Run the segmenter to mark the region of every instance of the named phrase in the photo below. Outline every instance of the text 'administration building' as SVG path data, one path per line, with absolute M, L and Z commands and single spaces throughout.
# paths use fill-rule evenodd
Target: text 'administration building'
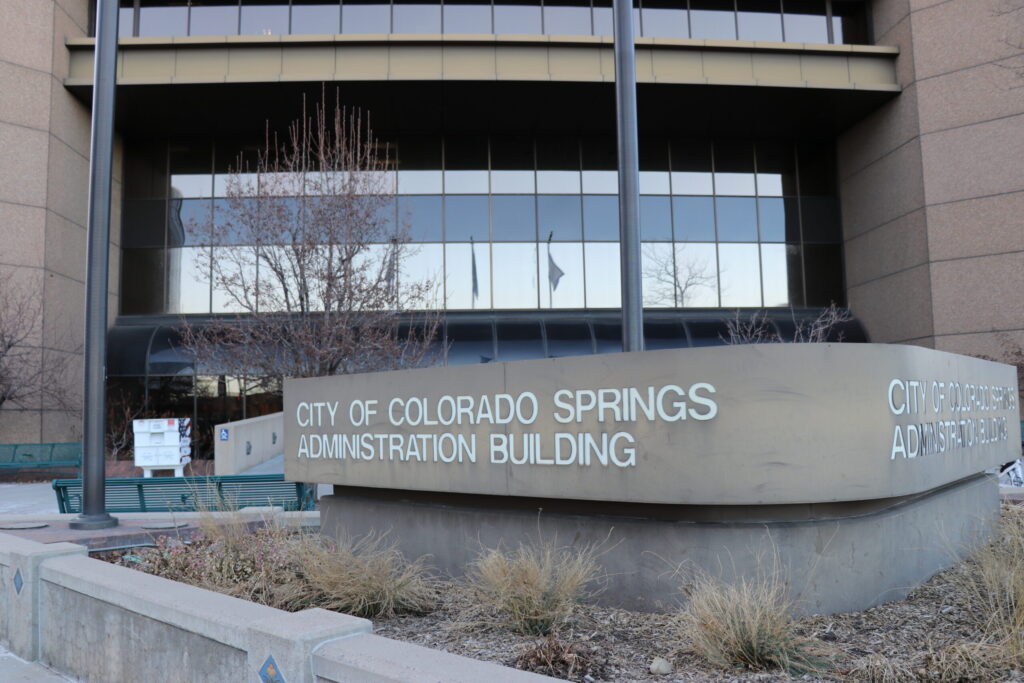
M 196 417 L 200 426 L 277 409 L 275 399 L 248 393 L 241 378 L 197 374 L 173 347 L 181 314 L 200 318 L 225 311 L 225 300 L 195 273 L 207 252 L 180 227 L 195 219 L 217 220 L 228 165 L 239 152 L 257 146 L 268 123 L 282 125 L 297 115 L 302 94 L 338 86 L 344 102 L 368 110 L 397 162 L 396 219 L 408 221 L 417 249 L 407 268 L 443 283 L 450 364 L 600 352 L 620 348 L 611 1 L 607 0 L 477 0 L 398 2 L 372 0 L 122 0 L 112 272 L 109 391 L 158 411 Z M 781 331 L 832 302 L 849 305 L 858 320 L 846 338 L 908 343 L 997 358 L 1024 341 L 1024 56 L 1024 8 L 1014 0 L 636 0 L 644 294 L 649 348 L 719 343 L 723 318 L 740 309 L 774 308 Z M 5 238 L 0 268 L 42 299 L 36 343 L 43 360 L 76 353 L 82 325 L 93 3 L 88 0 L 4 0 L 0 5 L 0 227 Z M 73 422 L 52 411 L 0 410 L 0 442 L 73 438 Z

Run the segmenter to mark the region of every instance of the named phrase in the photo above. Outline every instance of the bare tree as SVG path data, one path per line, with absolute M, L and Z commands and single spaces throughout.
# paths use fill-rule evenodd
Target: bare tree
M 848 309 L 839 307 L 833 302 L 811 321 L 793 319 L 795 326 L 791 338 L 783 339 L 763 310 L 755 311 L 745 318 L 738 309 L 734 316 L 726 322 L 728 337 L 722 339 L 728 344 L 746 344 L 791 342 L 796 343 L 823 343 L 833 340 L 842 342 L 843 337 L 841 326 L 854 319 Z
M 717 284 L 717 278 L 706 261 L 687 255 L 682 247 L 674 253 L 670 250 L 660 249 L 653 245 L 645 245 L 643 252 L 642 274 L 644 282 L 644 295 L 645 305 L 676 307 L 684 307 L 690 304 L 701 288 L 709 288 L 713 291 Z
M 429 360 L 439 317 L 428 312 L 437 284 L 403 277 L 403 265 L 411 250 L 406 229 L 393 218 L 394 176 L 385 148 L 374 137 L 366 116 L 343 109 L 336 100 L 332 108 L 321 102 L 290 126 L 283 145 L 270 132 L 251 169 L 241 156 L 226 183 L 226 208 L 213 224 L 187 226 L 209 247 L 214 298 L 231 313 L 202 326 L 184 322 L 184 344 L 201 366 L 264 381 L 270 390 L 280 391 L 280 378 L 334 375 L 419 366 Z M 418 323 L 407 323 L 413 313 Z
M 44 354 L 42 334 L 42 294 L 17 282 L 13 273 L 0 274 L 0 408 L 37 409 L 74 413 L 78 408 L 75 396 L 68 388 L 69 374 L 69 354 L 58 352 Z

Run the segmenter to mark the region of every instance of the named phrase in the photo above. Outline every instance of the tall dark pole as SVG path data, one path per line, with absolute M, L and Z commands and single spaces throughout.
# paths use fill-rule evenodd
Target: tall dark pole
M 643 332 L 643 312 L 639 226 L 639 174 L 635 57 L 633 21 L 633 4 L 631 0 L 613 0 L 614 24 L 615 74 L 617 112 L 617 139 L 620 227 L 621 291 L 623 324 L 622 329 L 624 351 L 642 351 L 644 347 Z
M 105 511 L 105 381 L 106 367 L 107 299 L 109 268 L 110 228 L 118 21 L 118 0 L 98 0 L 97 5 L 88 210 L 88 246 L 87 251 L 84 409 L 83 424 L 83 505 L 81 515 L 70 523 L 72 529 L 99 529 L 116 526 L 119 522 Z

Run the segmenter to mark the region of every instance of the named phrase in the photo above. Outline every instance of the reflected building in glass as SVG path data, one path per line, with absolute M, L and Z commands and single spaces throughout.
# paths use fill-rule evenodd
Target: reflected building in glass
M 437 283 L 436 307 L 443 311 L 442 362 L 460 364 L 611 352 L 621 350 L 618 206 L 610 43 L 611 0 L 401 2 L 317 0 L 122 0 L 120 22 L 124 62 L 119 104 L 125 154 L 119 311 L 111 333 L 110 392 L 140 399 L 150 410 L 194 415 L 202 433 L 217 422 L 254 416 L 278 407 L 273 396 L 254 393 L 247 378 L 218 375 L 215 368 L 194 368 L 175 348 L 180 321 L 236 313 L 231 297 L 211 284 L 213 264 L 250 245 L 233 231 L 227 177 L 259 149 L 268 130 L 279 130 L 300 113 L 302 101 L 337 87 L 343 102 L 367 112 L 390 162 L 387 222 L 407 230 L 410 242 L 398 277 Z M 836 133 L 893 95 L 890 88 L 859 89 L 851 69 L 891 71 L 892 57 L 856 47 L 869 43 L 867 6 L 854 0 L 638 0 L 635 11 L 638 51 L 642 267 L 646 345 L 651 349 L 724 343 L 727 318 L 763 309 L 784 338 L 831 303 L 845 305 Z M 856 320 L 835 333 L 848 341 L 866 341 L 865 329 Z

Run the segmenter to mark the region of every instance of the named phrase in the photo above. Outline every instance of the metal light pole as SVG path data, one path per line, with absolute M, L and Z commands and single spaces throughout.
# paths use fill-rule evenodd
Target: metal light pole
M 88 248 L 87 255 L 84 407 L 83 424 L 83 505 L 81 515 L 68 525 L 75 529 L 99 529 L 117 526 L 118 520 L 107 513 L 105 505 L 105 386 L 106 365 L 107 299 L 109 268 L 110 223 L 118 22 L 118 0 L 98 0 L 97 5 L 88 210 Z
M 639 173 L 635 58 L 632 0 L 613 0 L 616 99 L 617 107 L 617 142 L 619 197 L 623 351 L 640 351 L 644 350 L 643 327 L 643 311 L 639 225 Z

